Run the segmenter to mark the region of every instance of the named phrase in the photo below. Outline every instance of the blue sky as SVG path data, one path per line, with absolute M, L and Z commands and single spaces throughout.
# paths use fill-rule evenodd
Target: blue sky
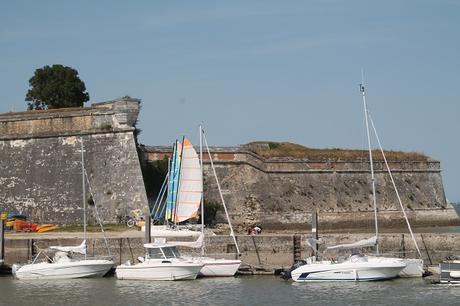
M 86 84 L 92 103 L 127 95 L 142 99 L 143 108 L 140 119 L 141 141 L 146 144 L 165 145 L 184 134 L 195 140 L 200 122 L 206 127 L 209 142 L 213 145 L 234 145 L 256 140 L 290 141 L 313 147 L 363 148 L 365 144 L 362 107 L 358 84 L 361 79 L 361 67 L 365 70 L 369 105 L 385 148 L 390 149 L 423 152 L 441 161 L 446 192 L 450 200 L 459 201 L 460 146 L 457 134 L 460 130 L 460 38 L 460 2 L 452 0 L 427 1 L 246 1 L 1 1 L 0 9 L 0 112 L 25 110 L 28 81 L 35 69 L 45 65 L 62 64 L 76 68 Z

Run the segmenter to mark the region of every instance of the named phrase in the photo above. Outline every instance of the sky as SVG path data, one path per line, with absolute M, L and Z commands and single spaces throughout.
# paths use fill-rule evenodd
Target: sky
M 460 202 L 460 144 L 458 134 L 460 130 L 460 1 L 451 0 L 413 1 L 337 1 L 333 0 L 303 1 L 198 1 L 44 1 L 0 1 L 0 112 L 26 110 L 25 95 L 28 89 L 28 82 L 35 70 L 46 65 L 61 64 L 75 68 L 86 85 L 90 98 L 89 104 L 128 95 L 143 100 L 139 126 L 142 130 L 140 141 L 148 145 L 168 145 L 184 135 L 196 142 L 200 123 L 204 126 L 210 145 L 236 145 L 258 140 L 287 141 L 318 148 L 366 148 L 362 103 L 359 87 L 363 68 L 369 107 L 385 149 L 422 152 L 441 162 L 443 180 L 448 200 Z

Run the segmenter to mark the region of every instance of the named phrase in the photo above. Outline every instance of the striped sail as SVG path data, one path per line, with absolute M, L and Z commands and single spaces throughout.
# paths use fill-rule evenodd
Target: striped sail
M 173 155 L 170 161 L 170 165 L 168 186 L 166 202 L 166 213 L 165 211 L 166 220 L 172 220 L 175 212 L 175 206 L 177 198 L 177 194 L 179 185 L 180 162 L 180 155 L 182 148 L 182 144 L 177 140 L 173 150 Z
M 181 161 L 179 181 L 179 190 L 176 205 L 175 222 L 180 222 L 197 217 L 200 206 L 203 189 L 202 182 L 202 173 L 199 159 L 197 153 L 188 139 L 184 139 L 183 145 L 184 145 Z

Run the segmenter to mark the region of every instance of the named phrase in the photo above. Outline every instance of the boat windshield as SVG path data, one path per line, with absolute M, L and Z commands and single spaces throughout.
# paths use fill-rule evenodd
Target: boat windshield
M 163 251 L 166 258 L 173 258 L 180 257 L 180 256 L 179 252 L 175 246 L 171 246 L 173 247 L 168 247 L 162 248 Z
M 164 257 L 163 253 L 162 253 L 160 248 L 148 248 L 147 250 L 148 254 L 148 258 L 153 259 L 163 259 Z
M 180 257 L 180 253 L 179 252 L 175 246 L 169 246 L 167 247 L 148 248 L 147 250 L 147 254 L 149 259 L 156 259 L 175 258 Z

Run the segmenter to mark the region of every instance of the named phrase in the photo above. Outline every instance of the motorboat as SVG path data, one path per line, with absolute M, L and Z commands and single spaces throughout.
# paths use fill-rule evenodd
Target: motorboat
M 443 262 L 439 264 L 440 272 L 440 281 L 441 283 L 450 284 L 460 284 L 460 260 L 456 260 L 452 261 L 449 261 Z
M 71 279 L 80 278 L 103 277 L 113 267 L 114 263 L 112 260 L 102 259 L 90 259 L 82 257 L 86 251 L 85 240 L 81 245 L 72 247 L 54 246 L 47 248 L 56 252 L 52 258 L 45 253 L 45 250 L 41 250 L 30 264 L 14 264 L 12 267 L 12 274 L 18 279 Z M 40 257 L 44 257 L 44 261 L 38 262 Z
M 291 273 L 292 279 L 297 282 L 322 281 L 367 281 L 386 280 L 396 278 L 401 271 L 407 266 L 403 261 L 396 259 L 391 260 L 387 258 L 371 257 L 359 255 L 352 255 L 342 262 L 328 261 L 316 261 L 312 260 L 306 264 L 294 269 Z
M 204 265 L 200 262 L 196 262 L 190 259 L 182 258 L 175 245 L 164 242 L 155 242 L 153 243 L 144 244 L 144 248 L 146 249 L 146 254 L 144 258 L 138 258 L 139 263 L 135 264 L 128 262 L 117 267 L 115 272 L 118 279 L 123 280 L 194 280 Z

